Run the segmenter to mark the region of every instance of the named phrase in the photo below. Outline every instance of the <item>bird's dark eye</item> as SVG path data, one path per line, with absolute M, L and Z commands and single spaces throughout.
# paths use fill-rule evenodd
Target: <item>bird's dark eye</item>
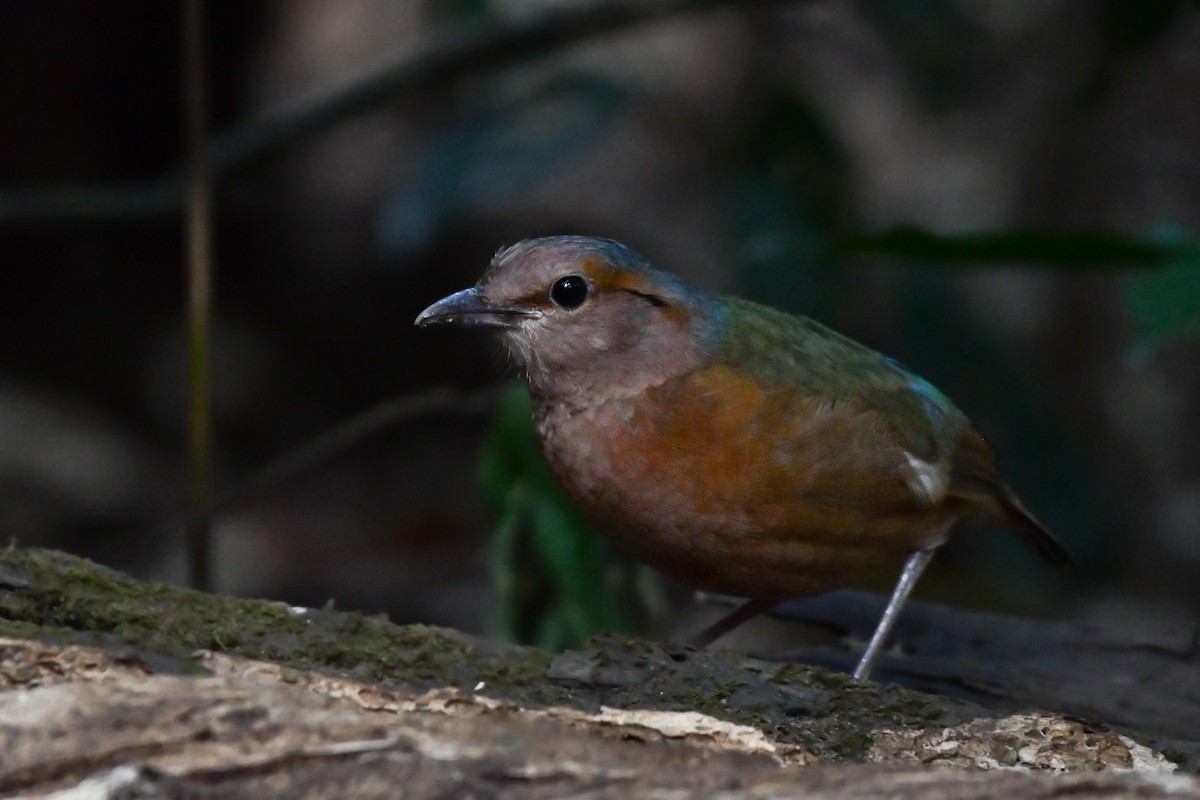
M 580 275 L 566 275 L 555 280 L 549 291 L 549 298 L 556 305 L 567 310 L 576 309 L 586 301 L 590 290 L 589 285 L 585 278 Z

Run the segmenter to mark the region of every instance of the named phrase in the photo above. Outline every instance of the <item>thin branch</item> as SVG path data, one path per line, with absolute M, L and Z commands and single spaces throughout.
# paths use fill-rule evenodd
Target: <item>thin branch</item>
M 211 503 L 213 484 L 213 451 L 211 369 L 212 309 L 212 225 L 211 174 L 207 141 L 208 106 L 205 10 L 204 0 L 180 0 L 181 24 L 183 131 L 187 187 L 184 214 L 186 243 L 188 388 L 187 426 L 187 497 L 190 509 L 204 509 Z M 187 531 L 189 584 L 194 588 L 208 591 L 211 585 L 211 524 L 202 518 L 194 517 Z
M 369 75 L 319 97 L 285 105 L 259 119 L 243 123 L 209 140 L 213 174 L 224 176 L 281 151 L 286 146 L 403 95 L 420 90 L 445 90 L 464 78 L 534 60 L 583 41 L 674 16 L 697 13 L 723 6 L 763 7 L 783 0 L 604 0 L 588 6 L 554 10 L 536 18 L 498 26 L 491 24 L 473 31 L 437 39 L 417 53 L 407 55 Z M 11 188 L 0 192 L 0 227 L 133 223 L 160 220 L 178 211 L 185 182 L 176 168 L 162 178 L 145 183 L 86 184 L 57 187 Z
M 448 389 L 437 389 L 423 394 L 393 399 L 379 404 L 347 420 L 313 440 L 288 453 L 249 476 L 220 497 L 207 511 L 191 518 L 208 521 L 234 510 L 286 484 L 338 454 L 392 426 L 423 416 L 438 413 L 474 414 L 489 411 L 497 407 L 510 390 L 510 386 L 500 386 L 465 394 Z

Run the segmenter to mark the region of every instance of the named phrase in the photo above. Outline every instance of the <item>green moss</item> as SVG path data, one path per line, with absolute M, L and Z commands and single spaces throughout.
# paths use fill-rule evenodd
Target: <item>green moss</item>
M 317 669 L 419 689 L 446 685 L 471 688 L 482 679 L 491 683 L 516 682 L 543 673 L 549 656 L 537 650 L 520 650 L 492 653 L 474 646 L 469 638 L 454 632 L 422 626 L 395 626 L 383 618 L 320 609 L 297 614 L 283 603 L 233 598 L 141 581 L 57 552 L 9 548 L 0 557 L 0 566 L 23 578 L 29 585 L 0 594 L 0 630 L 16 635 L 63 641 L 81 641 L 78 634 L 109 635 L 145 651 L 187 659 L 196 649 L 209 649 L 301 669 Z
M 737 653 L 673 647 L 616 636 L 599 636 L 591 639 L 583 650 L 558 655 L 559 673 L 579 682 L 571 704 L 587 708 L 602 705 L 613 707 L 695 711 L 766 731 L 780 741 L 801 745 L 824 757 L 840 760 L 863 758 L 871 743 L 871 732 L 879 727 L 948 726 L 986 713 L 976 707 L 946 702 L 891 686 L 861 685 L 847 676 L 798 665 L 775 665 L 748 659 Z
M 885 684 L 859 684 L 848 676 L 799 665 L 782 665 L 772 673 L 771 680 L 786 685 L 800 684 L 816 690 L 818 694 L 810 713 L 811 719 L 819 721 L 809 731 L 819 741 L 815 749 L 846 758 L 861 758 L 871 745 L 871 732 L 880 728 L 910 729 L 953 725 L 976 716 L 987 715 L 982 709 Z
M 0 581 L 0 634 L 129 648 L 156 670 L 195 668 L 190 656 L 196 649 L 209 649 L 304 670 L 317 670 L 414 691 L 449 686 L 471 691 L 482 682 L 482 693 L 524 706 L 563 705 L 586 710 L 608 707 L 692 711 L 761 729 L 783 742 L 796 744 L 833 760 L 861 759 L 871 744 L 871 732 L 880 727 L 903 728 L 952 725 L 987 713 L 976 707 L 890 686 L 857 684 L 850 677 L 800 665 L 773 665 L 727 651 L 699 650 L 610 635 L 593 637 L 579 650 L 558 654 L 472 637 L 453 631 L 419 625 L 397 626 L 381 617 L 323 609 L 297 613 L 282 603 L 217 596 L 133 579 L 80 559 L 48 551 L 10 548 L 0 555 L 0 579 L 7 574 L 11 587 Z

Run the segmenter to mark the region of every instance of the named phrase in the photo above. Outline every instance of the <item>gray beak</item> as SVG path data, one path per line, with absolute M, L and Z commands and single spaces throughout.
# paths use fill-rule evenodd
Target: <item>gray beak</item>
M 435 324 L 451 323 L 466 325 L 478 325 L 510 328 L 519 326 L 522 319 L 539 316 L 539 312 L 496 305 L 483 298 L 477 288 L 473 287 L 455 293 L 442 299 L 431 305 L 419 314 L 415 321 L 416 326 L 424 327 Z

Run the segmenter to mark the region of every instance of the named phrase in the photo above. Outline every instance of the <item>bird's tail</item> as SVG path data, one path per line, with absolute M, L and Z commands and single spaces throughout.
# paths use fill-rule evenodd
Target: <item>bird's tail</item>
M 1005 485 L 1001 484 L 996 498 L 999 503 L 1004 521 L 1010 524 L 1014 533 L 1041 556 L 1056 566 L 1062 567 L 1072 564 L 1073 560 L 1067 551 L 1055 536 L 1024 506 L 1011 489 Z
M 994 454 L 982 436 L 975 429 L 968 429 L 961 438 L 952 458 L 950 492 L 980 508 L 994 509 L 1002 522 L 1006 523 L 1018 537 L 1048 561 L 1058 566 L 1068 566 L 1073 560 L 1058 540 L 1023 504 L 998 475 Z

